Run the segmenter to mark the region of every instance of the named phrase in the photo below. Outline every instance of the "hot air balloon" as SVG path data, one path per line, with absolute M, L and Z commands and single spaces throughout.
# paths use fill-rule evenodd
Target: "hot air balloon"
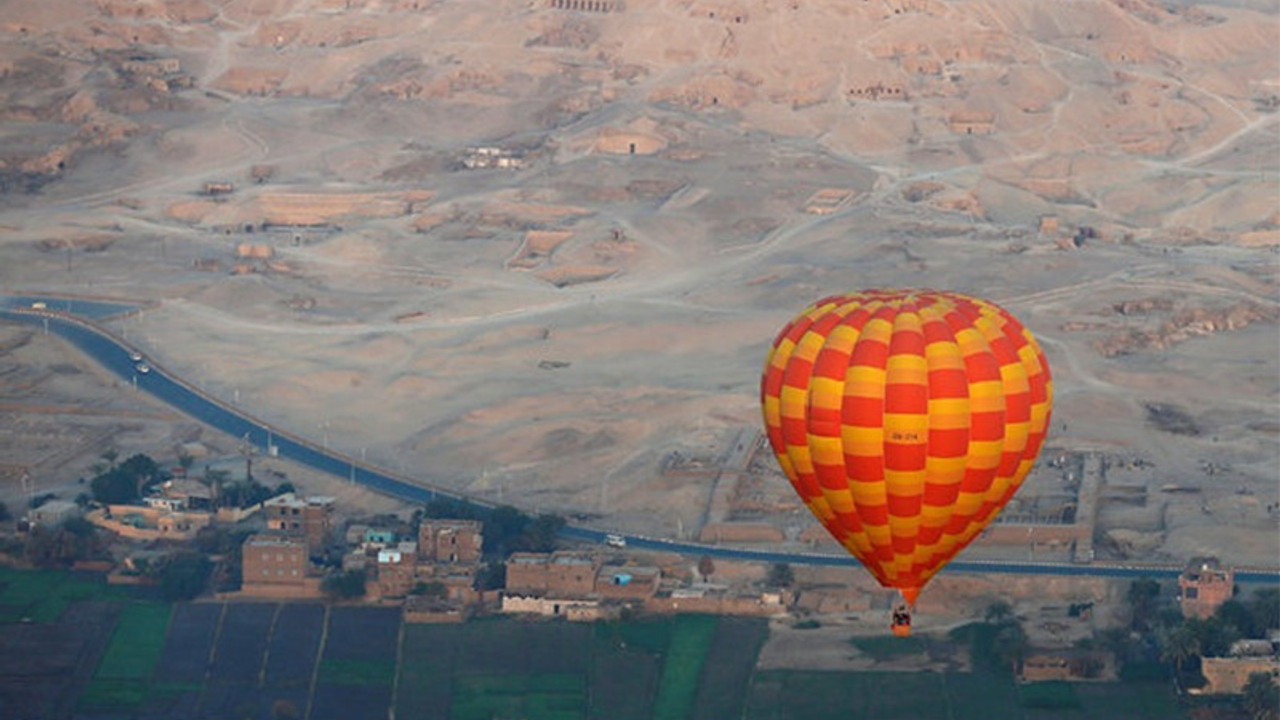
M 1015 493 L 1031 469 L 1048 431 L 1053 388 L 1047 361 L 1035 338 L 1009 313 L 991 302 L 948 291 L 870 290 L 824 298 L 804 310 L 781 330 L 768 353 L 761 384 L 763 418 L 770 444 L 797 493 L 829 533 L 885 587 L 898 589 L 904 600 L 892 621 L 895 634 L 909 634 L 910 612 L 924 584 L 980 534 Z

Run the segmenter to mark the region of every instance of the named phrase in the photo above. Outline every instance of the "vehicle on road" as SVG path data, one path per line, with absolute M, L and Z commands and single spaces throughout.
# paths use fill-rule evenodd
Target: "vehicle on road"
M 605 544 L 611 547 L 622 548 L 626 546 L 626 540 L 623 536 L 616 534 L 608 534 L 605 538 Z
M 137 363 L 136 368 L 137 372 L 141 374 L 148 374 L 151 370 L 150 366 L 146 363 Z
M 31 308 L 35 310 L 43 310 L 47 309 L 47 303 L 40 301 L 36 301 L 31 304 Z
M 142 354 L 136 350 L 129 353 L 130 360 L 136 363 L 140 362 L 144 359 Z

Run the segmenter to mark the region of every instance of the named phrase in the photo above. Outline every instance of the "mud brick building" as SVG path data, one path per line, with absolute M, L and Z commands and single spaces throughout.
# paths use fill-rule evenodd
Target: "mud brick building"
M 417 548 L 419 562 L 439 564 L 475 564 L 480 561 L 483 541 L 482 526 L 480 522 L 475 520 L 449 519 L 424 519 L 419 528 Z
M 1223 568 L 1216 558 L 1198 557 L 1192 559 L 1178 579 L 1179 600 L 1183 616 L 1206 619 L 1212 616 L 1220 605 L 1232 597 L 1234 589 L 1234 574 L 1231 568 Z
M 286 536 L 304 538 L 310 555 L 316 555 L 322 552 L 331 532 L 334 498 L 326 496 L 312 496 L 302 499 L 291 493 L 287 493 L 266 501 L 263 506 L 266 516 L 268 528 Z

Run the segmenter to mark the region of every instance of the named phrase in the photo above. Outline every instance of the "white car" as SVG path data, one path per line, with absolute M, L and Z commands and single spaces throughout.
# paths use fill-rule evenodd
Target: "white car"
M 151 369 L 149 365 L 145 363 L 139 363 L 136 366 L 137 373 L 144 374 L 150 373 Z
M 130 352 L 129 356 L 131 361 L 135 362 L 135 363 L 143 361 L 143 355 L 139 352 L 135 350 Z
M 605 544 L 611 547 L 622 548 L 626 546 L 626 538 L 617 534 L 608 534 L 605 538 Z

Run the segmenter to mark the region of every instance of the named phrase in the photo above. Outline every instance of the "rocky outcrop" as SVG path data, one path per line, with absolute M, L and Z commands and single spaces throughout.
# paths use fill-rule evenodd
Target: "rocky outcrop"
M 1185 341 L 1193 337 L 1240 329 L 1257 322 L 1276 322 L 1280 317 L 1280 310 L 1250 302 L 1244 302 L 1221 308 L 1191 308 L 1180 311 L 1154 329 L 1132 329 L 1111 334 L 1094 342 L 1094 347 L 1105 357 L 1114 357 L 1144 350 L 1161 350 Z M 1121 315 L 1144 314 L 1163 306 L 1168 300 L 1124 301 L 1112 307 Z

